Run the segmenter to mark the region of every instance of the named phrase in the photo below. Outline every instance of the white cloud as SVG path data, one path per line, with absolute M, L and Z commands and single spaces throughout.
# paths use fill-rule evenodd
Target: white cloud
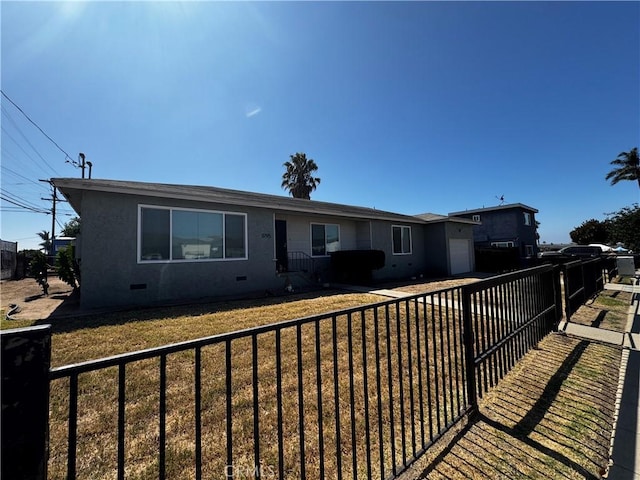
M 245 114 L 247 118 L 253 117 L 261 112 L 261 107 L 253 105 L 255 106 L 253 106 L 246 108 L 246 112 Z

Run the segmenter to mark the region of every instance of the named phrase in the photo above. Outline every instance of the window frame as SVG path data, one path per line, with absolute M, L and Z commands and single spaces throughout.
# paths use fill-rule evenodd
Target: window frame
M 331 252 L 340 250 L 341 242 L 341 237 L 340 224 L 333 223 L 329 223 L 311 222 L 309 227 L 310 237 L 310 256 L 314 258 L 318 258 L 329 257 Z M 322 226 L 324 231 L 324 254 L 314 254 L 314 242 L 313 232 L 314 226 Z M 327 226 L 333 227 L 337 227 L 337 233 L 338 241 L 337 239 L 338 249 L 336 250 L 328 250 L 327 233 Z
M 472 217 L 472 221 L 479 222 L 481 221 L 481 217 L 480 214 L 473 214 Z
M 491 246 L 495 248 L 513 248 L 516 246 L 514 241 L 500 241 L 498 242 L 491 242 Z
M 181 207 L 145 204 L 138 204 L 136 263 L 146 265 L 146 264 L 187 263 L 219 262 L 248 260 L 248 229 L 247 214 L 243 212 L 224 211 Z M 222 257 L 190 258 L 173 259 L 173 211 L 213 214 L 222 216 Z M 169 259 L 142 259 L 143 240 L 142 221 L 142 209 L 161 210 L 169 211 L 169 229 L 168 233 L 169 253 Z M 244 256 L 240 257 L 227 257 L 226 219 L 226 215 L 230 215 L 242 217 L 243 233 L 243 242 Z
M 532 214 L 529 212 L 523 212 L 524 221 L 524 225 L 527 226 L 531 226 L 533 223 L 532 218 Z
M 405 225 L 392 225 L 391 231 L 392 255 L 412 255 L 413 251 L 413 247 L 412 230 L 411 226 Z M 401 252 L 396 252 L 395 247 L 395 229 L 400 229 L 400 238 Z M 401 232 L 408 231 L 409 233 L 409 252 L 404 251 L 404 234 Z

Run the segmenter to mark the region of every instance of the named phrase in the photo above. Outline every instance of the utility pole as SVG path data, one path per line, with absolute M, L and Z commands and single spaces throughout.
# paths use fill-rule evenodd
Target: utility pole
M 56 202 L 58 201 L 57 196 L 57 187 L 49 180 L 39 180 L 50 184 L 53 189 L 53 193 L 51 198 L 41 198 L 41 200 L 52 200 L 52 211 L 51 209 L 52 217 L 52 223 L 50 239 L 50 246 L 49 255 L 52 256 L 54 255 L 55 223 L 56 223 Z
M 56 209 L 56 201 L 57 199 L 56 194 L 57 190 L 55 185 L 53 185 L 52 203 L 52 217 L 51 240 L 51 250 L 50 255 L 55 255 L 55 248 L 54 244 L 55 236 L 55 231 Z

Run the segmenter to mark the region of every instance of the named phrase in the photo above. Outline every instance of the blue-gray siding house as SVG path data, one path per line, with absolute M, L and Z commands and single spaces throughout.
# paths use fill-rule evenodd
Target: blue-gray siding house
M 82 219 L 76 250 L 81 270 L 81 305 L 87 308 L 162 303 L 283 289 L 288 282 L 304 281 L 293 275 L 296 270 L 305 270 L 310 276 L 305 281 L 323 282 L 331 281 L 331 252 L 342 250 L 382 250 L 385 255 L 385 266 L 373 272 L 373 281 L 404 279 L 419 275 L 444 275 L 474 271 L 472 221 L 442 216 L 410 216 L 368 208 L 210 187 L 93 179 L 55 178 L 51 180 Z
M 529 206 L 519 203 L 449 213 L 449 217 L 456 217 L 468 219 L 477 222 L 473 229 L 473 237 L 476 247 L 514 247 L 518 249 L 521 259 L 527 259 L 536 258 L 538 254 L 536 221 L 535 216 L 539 211 Z

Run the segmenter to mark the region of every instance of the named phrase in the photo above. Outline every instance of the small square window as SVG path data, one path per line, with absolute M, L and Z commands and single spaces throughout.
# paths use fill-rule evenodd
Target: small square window
M 472 220 L 476 222 L 480 222 L 481 220 L 481 218 L 479 214 L 477 214 L 472 216 Z

